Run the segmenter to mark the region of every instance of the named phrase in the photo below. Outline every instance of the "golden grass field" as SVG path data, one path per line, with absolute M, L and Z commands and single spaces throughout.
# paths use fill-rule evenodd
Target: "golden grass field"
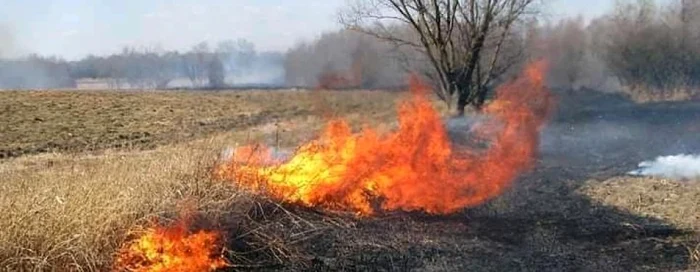
M 0 142 L 5 150 L 19 150 L 0 162 L 0 211 L 0 269 L 61 270 L 97 271 L 109 266 L 115 252 L 129 230 L 146 223 L 149 218 L 175 212 L 180 201 L 195 199 L 197 207 L 212 216 L 231 213 L 222 209 L 238 201 L 236 192 L 231 186 L 215 183 L 208 179 L 207 170 L 224 147 L 259 141 L 278 141 L 280 145 L 291 146 L 310 136 L 324 123 L 321 115 L 346 117 L 355 124 L 375 123 L 393 117 L 395 100 L 402 94 L 379 92 L 217 92 L 195 93 L 191 92 L 0 92 L 1 128 Z M 128 135 L 147 135 L 134 142 Z M 47 150 L 36 149 L 51 144 L 54 148 Z M 32 154 L 41 151 L 56 151 L 49 153 Z
M 129 237 L 129 233 L 149 224 L 153 218 L 173 219 L 183 203 L 190 203 L 201 217 L 214 224 L 233 219 L 251 229 L 260 229 L 241 221 L 257 218 L 264 205 L 254 197 L 238 191 L 232 186 L 211 179 L 208 172 L 224 147 L 255 142 L 291 147 L 314 136 L 328 116 L 347 118 L 354 125 L 393 126 L 395 104 L 405 95 L 401 93 L 364 91 L 344 92 L 268 91 L 224 92 L 101 92 L 79 91 L 21 92 L 0 92 L 0 153 L 4 154 L 0 164 L 0 271 L 108 271 L 120 245 Z M 692 202 L 700 198 L 700 185 L 681 185 L 658 179 L 620 177 L 590 184 L 579 191 L 594 201 L 632 213 L 662 219 L 684 229 L 700 230 L 700 204 Z M 269 253 L 264 255 L 275 262 L 294 261 L 294 251 L 287 241 L 297 239 L 295 235 L 276 234 L 271 231 L 247 240 L 252 244 L 257 243 Z M 700 249 L 691 237 L 679 242 L 687 246 L 689 263 L 700 264 Z M 490 208 L 508 210 L 507 203 L 495 201 Z M 322 219 L 324 226 L 343 225 Z M 299 226 L 304 219 L 294 219 L 290 226 Z M 322 223 L 307 223 L 323 230 Z M 256 264 L 256 256 L 243 258 Z M 442 263 L 437 270 L 450 266 Z M 650 190 L 657 192 L 645 198 Z

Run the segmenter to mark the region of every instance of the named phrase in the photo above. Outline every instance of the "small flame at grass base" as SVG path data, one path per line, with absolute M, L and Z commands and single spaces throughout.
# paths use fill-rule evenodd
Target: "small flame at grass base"
M 156 226 L 145 230 L 140 237 L 126 244 L 120 251 L 114 267 L 114 271 L 153 272 L 178 271 L 178 272 L 213 271 L 228 265 L 225 259 L 221 256 L 220 236 L 218 232 L 201 230 L 193 233 L 188 232 L 188 220 L 181 220 L 170 226 Z

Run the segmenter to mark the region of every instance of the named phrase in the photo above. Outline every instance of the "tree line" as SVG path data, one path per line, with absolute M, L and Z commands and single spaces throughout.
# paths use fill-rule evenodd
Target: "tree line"
M 233 84 L 259 84 L 282 85 L 284 78 L 282 70 L 284 54 L 275 52 L 257 52 L 253 44 L 245 40 L 237 41 L 223 41 L 212 47 L 206 42 L 199 43 L 186 52 L 167 51 L 150 48 L 125 48 L 119 53 L 106 56 L 95 56 L 91 55 L 76 61 L 66 61 L 61 58 L 32 55 L 21 58 L 0 60 L 0 88 L 9 89 L 42 88 L 76 88 L 77 80 L 89 78 L 105 80 L 113 88 L 122 88 L 159 89 L 171 87 L 174 80 L 187 79 L 186 87 L 205 88 L 223 88 Z
M 33 88 L 74 87 L 77 79 L 86 78 L 108 79 L 112 87 L 161 88 L 172 86 L 173 81 L 187 81 L 189 86 L 221 88 L 233 84 L 259 83 L 287 86 L 341 89 L 399 87 L 404 84 L 408 73 L 417 73 L 434 86 L 438 97 L 461 112 L 468 106 L 480 108 L 495 86 L 511 77 L 523 64 L 532 59 L 545 58 L 550 62 L 549 82 L 552 87 L 570 90 L 592 89 L 642 91 L 661 93 L 678 90 L 697 90 L 700 84 L 700 2 L 689 0 L 675 0 L 658 7 L 650 0 L 620 0 L 614 9 L 603 15 L 589 20 L 579 17 L 551 20 L 542 15 L 537 0 L 353 0 L 339 14 L 339 20 L 346 28 L 320 35 L 317 39 L 300 43 L 285 52 L 257 52 L 253 44 L 244 40 L 219 42 L 215 47 L 201 42 L 185 52 L 126 48 L 120 53 L 107 56 L 89 56 L 81 60 L 71 61 L 33 55 L 20 59 L 0 60 L 0 88 Z
M 698 89 L 700 82 L 700 3 L 689 0 L 677 0 L 658 7 L 651 0 L 618 1 L 614 9 L 601 16 L 587 20 L 582 17 L 575 17 L 552 20 L 541 14 L 535 1 L 521 0 L 444 0 L 436 1 L 414 0 L 371 0 L 353 2 L 341 13 L 340 20 L 347 29 L 323 35 L 314 42 L 300 44 L 289 51 L 285 63 L 287 83 L 309 86 L 330 86 L 346 88 L 374 88 L 404 83 L 407 73 L 417 72 L 435 86 L 436 94 L 449 105 L 461 111 L 467 106 L 479 108 L 495 86 L 514 75 L 526 61 L 545 57 L 550 63 L 548 81 L 552 87 L 569 90 L 587 89 L 668 92 L 679 89 Z

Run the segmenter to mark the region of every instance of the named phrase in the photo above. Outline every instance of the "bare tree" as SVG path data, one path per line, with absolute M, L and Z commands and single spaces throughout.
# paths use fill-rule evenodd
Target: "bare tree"
M 285 64 L 285 79 L 288 85 L 294 86 L 340 88 L 393 88 L 405 84 L 406 72 L 394 57 L 394 46 L 386 41 L 358 32 L 343 29 L 337 31 L 325 33 L 315 40 L 307 43 L 300 43 L 293 47 L 286 53 Z
M 225 69 L 220 57 L 216 55 L 212 57 L 208 67 L 208 73 L 209 87 L 214 88 L 221 88 L 225 87 Z
M 586 58 L 587 42 L 587 34 L 583 17 L 580 16 L 576 18 L 567 18 L 560 21 L 557 25 L 552 28 L 548 29 L 548 37 L 543 42 L 546 47 L 546 54 L 552 68 L 550 72 L 550 84 L 560 87 L 564 87 L 571 90 L 578 88 L 577 84 L 583 75 Z
M 656 6 L 652 0 L 637 0 L 635 1 L 620 1 L 614 12 L 598 22 L 606 32 L 597 39 L 602 48 L 606 63 L 625 89 L 634 93 L 647 93 L 656 96 L 664 96 L 678 91 L 693 93 L 700 85 L 700 52 L 697 45 L 700 40 L 697 34 L 700 26 L 697 14 L 697 4 L 692 1 L 681 1 L 660 7 Z
M 207 74 L 209 49 L 209 45 L 205 42 L 201 42 L 192 48 L 191 52 L 184 56 L 185 70 L 188 77 L 192 83 L 194 87 L 200 87 L 204 85 L 204 81 Z
M 488 90 L 488 84 L 506 70 L 498 65 L 503 48 L 511 34 L 510 30 L 519 18 L 528 13 L 535 0 L 370 0 L 353 2 L 341 15 L 341 22 L 349 28 L 389 41 L 398 46 L 410 48 L 422 54 L 427 60 L 429 69 L 422 73 L 437 84 L 436 94 L 450 106 L 456 94 L 458 115 L 462 115 L 467 105 L 481 106 Z M 411 31 L 403 35 L 395 29 L 398 27 L 408 27 Z M 485 54 L 486 49 L 492 49 L 491 54 Z
M 168 52 L 162 55 L 156 55 L 152 60 L 153 64 L 153 80 L 155 81 L 155 85 L 157 89 L 162 89 L 167 88 L 169 83 L 173 80 L 178 77 L 178 71 L 180 59 L 180 54 L 176 52 Z

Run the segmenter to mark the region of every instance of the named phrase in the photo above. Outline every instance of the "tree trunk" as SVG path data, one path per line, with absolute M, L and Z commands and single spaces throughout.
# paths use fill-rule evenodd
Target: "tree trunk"
M 469 98 L 471 93 L 469 87 L 460 88 L 458 92 L 457 109 L 457 116 L 464 116 L 466 106 L 469 104 Z
M 488 94 L 488 89 L 483 87 L 476 87 L 477 89 L 473 90 L 469 87 L 464 87 L 459 93 L 457 104 L 457 111 L 458 116 L 463 116 L 465 112 L 466 106 L 472 105 L 476 110 L 480 111 L 485 103 L 487 94 Z
M 476 99 L 474 103 L 475 108 L 479 111 L 482 109 L 485 102 L 488 91 L 488 89 L 486 88 L 480 88 L 478 91 Z
M 474 101 L 468 101 L 472 93 L 471 86 L 472 82 L 471 81 L 479 61 L 480 57 L 481 51 L 485 42 L 486 34 L 488 30 L 488 24 L 485 24 L 482 30 L 475 43 L 470 54 L 471 55 L 466 68 L 466 72 L 461 80 L 465 83 L 459 85 L 459 96 L 457 104 L 458 116 L 463 116 L 465 111 L 465 106 Z

